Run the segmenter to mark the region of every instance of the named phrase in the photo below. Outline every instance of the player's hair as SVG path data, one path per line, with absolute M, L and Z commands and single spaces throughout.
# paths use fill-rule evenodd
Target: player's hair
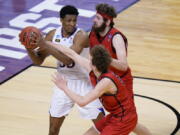
M 101 45 L 97 45 L 90 50 L 90 54 L 92 57 L 92 63 L 98 70 L 99 71 L 103 73 L 106 73 L 107 72 L 109 67 L 112 60 L 111 57 L 106 49 Z
M 107 15 L 113 18 L 116 18 L 117 16 L 116 11 L 114 7 L 108 4 L 102 3 L 97 5 L 96 6 L 96 11 Z M 111 20 L 110 26 L 113 27 L 114 26 L 114 22 L 112 21 Z M 104 18 L 104 21 L 106 21 L 108 20 Z
M 71 5 L 67 5 L 63 7 L 59 12 L 60 19 L 61 18 L 63 18 L 67 15 L 74 15 L 78 16 L 79 14 L 79 13 L 76 7 L 75 7 Z

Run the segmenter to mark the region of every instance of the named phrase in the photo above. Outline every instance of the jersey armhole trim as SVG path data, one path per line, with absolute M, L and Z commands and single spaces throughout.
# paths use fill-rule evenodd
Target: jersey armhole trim
M 111 78 L 107 76 L 105 76 L 101 79 L 106 78 L 107 78 L 111 80 L 115 85 L 117 89 L 116 93 L 114 94 L 104 94 L 107 96 L 113 96 L 117 94 L 119 89 L 118 88 L 118 87 L 114 80 Z

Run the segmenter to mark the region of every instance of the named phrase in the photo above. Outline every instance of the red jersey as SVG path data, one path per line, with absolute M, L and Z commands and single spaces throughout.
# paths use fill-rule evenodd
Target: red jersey
M 117 88 L 118 89 L 116 94 L 105 94 L 100 97 L 100 99 L 102 103 L 106 110 L 110 112 L 110 114 L 105 117 L 97 122 L 96 123 L 95 125 L 97 129 L 101 132 L 101 135 L 127 135 L 133 130 L 136 125 L 137 121 L 137 115 L 134 103 L 133 96 L 133 79 L 132 77 L 130 68 L 127 69 L 127 71 L 123 72 L 112 67 L 110 67 L 110 70 L 114 72 L 115 74 L 110 73 L 102 74 L 100 78 L 97 79 L 93 72 L 90 73 L 90 77 L 92 85 L 94 86 L 98 83 L 96 82 L 102 79 L 102 78 L 107 77 L 111 79 L 116 84 Z M 126 38 L 121 32 L 114 28 L 111 28 L 107 34 L 102 38 L 95 33 L 94 31 L 91 31 L 90 36 L 90 48 L 100 44 L 104 46 L 108 51 L 112 58 L 117 59 L 115 48 L 113 47 L 112 40 L 114 36 L 114 35 L 119 34 L 123 37 L 125 43 L 126 53 L 127 51 L 127 47 L 128 43 Z M 120 78 L 123 80 L 121 83 Z M 123 82 L 125 83 L 123 86 Z
M 104 94 L 99 98 L 103 105 L 105 109 L 113 115 L 118 116 L 123 118 L 126 115 L 130 112 L 131 112 L 136 110 L 134 104 L 134 102 L 131 98 L 128 93 L 128 91 L 125 85 L 118 75 L 116 75 L 112 72 L 104 73 L 97 79 L 92 71 L 91 73 L 90 71 L 90 76 L 92 84 L 95 86 L 97 83 L 99 81 L 104 78 L 108 78 L 112 80 L 115 84 L 117 86 L 117 90 L 116 94 Z
M 112 41 L 113 37 L 117 34 L 119 34 L 123 37 L 125 44 L 126 52 L 127 54 L 127 47 L 128 43 L 127 39 L 121 32 L 114 28 L 111 28 L 107 34 L 102 38 L 99 36 L 93 31 L 91 31 L 89 39 L 90 39 L 90 48 L 92 48 L 96 45 L 99 45 L 100 44 L 104 46 L 108 51 L 112 58 L 117 59 L 117 54 L 116 56 L 115 48 L 113 46 Z M 114 72 L 114 73 L 119 75 L 121 77 L 125 75 L 130 72 L 130 71 L 129 67 L 128 70 L 125 72 L 118 70 L 112 67 L 110 67 L 110 70 Z
M 104 46 L 107 50 L 112 58 L 117 59 L 117 57 L 115 49 L 113 46 L 112 41 L 113 37 L 117 34 L 120 34 L 124 40 L 125 44 L 126 52 L 127 55 L 127 50 L 128 42 L 126 37 L 118 30 L 114 28 L 111 28 L 103 38 L 102 38 L 99 36 L 93 31 L 91 31 L 89 36 L 90 42 L 90 48 L 92 48 L 96 45 L 99 45 L 100 44 Z M 130 68 L 128 67 L 127 71 L 121 71 L 113 67 L 110 67 L 110 70 L 114 72 L 115 74 L 119 75 L 126 85 L 126 87 L 127 87 L 129 91 L 130 89 L 129 93 L 131 96 L 132 98 L 133 96 L 133 86 L 132 81 L 133 83 L 133 77 L 132 77 Z

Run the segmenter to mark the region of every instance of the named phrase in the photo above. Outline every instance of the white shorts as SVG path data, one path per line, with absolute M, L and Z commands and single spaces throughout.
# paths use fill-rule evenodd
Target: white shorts
M 62 91 L 56 87 L 55 86 L 54 91 L 52 98 L 50 109 L 49 111 L 51 116 L 54 117 L 60 117 L 68 115 L 75 103 Z M 100 112 L 100 108 L 102 108 L 102 104 L 100 103 L 99 99 L 96 100 L 83 107 L 78 106 L 78 109 L 81 117 L 87 119 L 96 119 L 98 115 L 101 111 Z M 86 95 L 89 91 L 93 89 L 91 84 L 89 80 L 85 79 L 87 80 L 83 79 L 85 80 L 68 80 L 68 82 L 67 84 L 69 89 L 82 96 Z

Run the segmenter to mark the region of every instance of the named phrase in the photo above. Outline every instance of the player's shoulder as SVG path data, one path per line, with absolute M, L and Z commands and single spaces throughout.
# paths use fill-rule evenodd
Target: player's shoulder
M 47 34 L 47 37 L 49 35 L 50 36 L 54 36 L 54 35 L 56 31 L 56 29 L 52 29 L 54 30 L 50 30 Z
M 52 29 L 54 30 L 50 30 L 47 34 L 46 33 L 45 40 L 52 41 L 54 35 L 56 31 L 56 29 Z
M 89 45 L 89 38 L 88 33 L 83 30 L 79 30 L 81 31 L 78 31 L 74 38 L 74 43 L 78 44 L 84 48 L 88 47 Z
M 82 29 L 78 28 L 76 35 L 78 36 L 85 35 L 87 33 Z
M 80 38 L 87 38 L 88 37 L 88 33 L 81 29 L 76 33 L 75 38 L 79 39 Z

